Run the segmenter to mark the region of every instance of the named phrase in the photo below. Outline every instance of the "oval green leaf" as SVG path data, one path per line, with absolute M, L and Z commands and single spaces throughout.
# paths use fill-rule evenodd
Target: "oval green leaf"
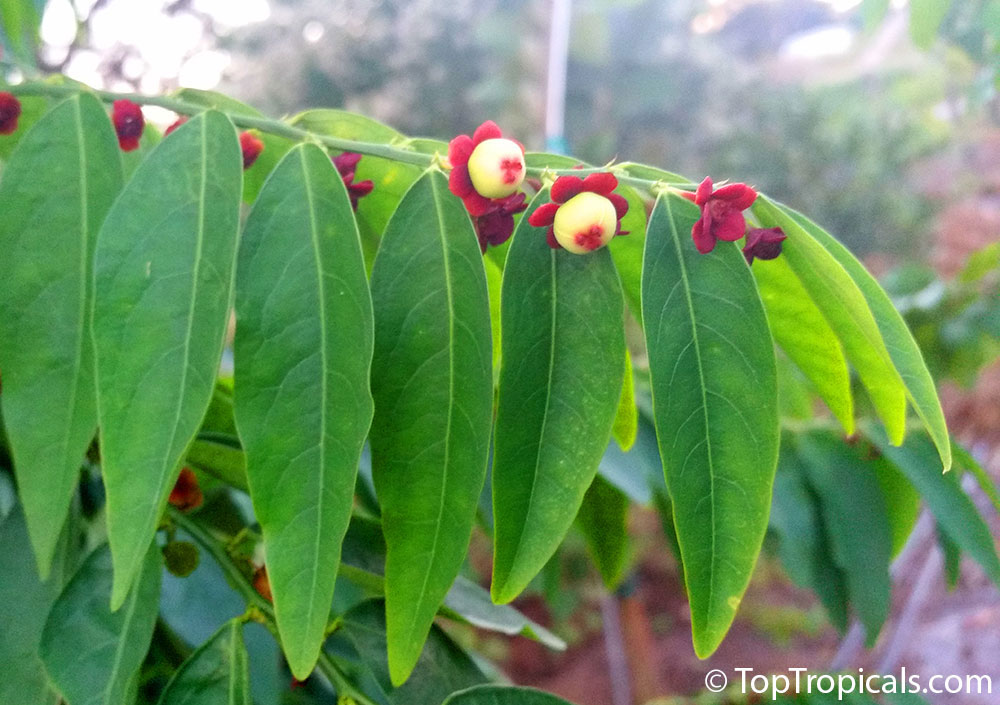
M 605 586 L 610 591 L 614 591 L 624 578 L 629 556 L 629 544 L 627 528 L 628 497 L 598 474 L 586 493 L 576 520 L 577 524 L 584 536 L 592 559 L 597 567 Z
M 248 655 L 242 636 L 242 623 L 238 620 L 231 620 L 225 624 L 207 641 L 191 654 L 178 669 L 162 693 L 158 705 L 215 705 L 222 703 L 229 705 L 251 705 L 249 682 Z
M 531 226 L 525 216 L 516 229 L 505 266 L 501 298 L 502 348 L 492 481 L 495 528 L 492 594 L 495 601 L 505 603 L 514 599 L 546 564 L 570 528 L 607 448 L 620 400 L 624 370 L 624 299 L 615 267 L 607 248 L 583 256 L 549 248 L 543 230 Z M 546 191 L 533 199 L 529 213 L 548 200 Z
M 4 281 L 4 295 L 0 297 L 0 363 L 4 386 L 3 403 L 4 421 L 36 560 L 43 580 L 48 572 L 84 456 L 97 428 L 89 313 L 93 298 L 92 257 L 99 229 L 123 183 L 121 161 L 114 131 L 101 103 L 90 94 L 77 95 L 58 105 L 30 130 L 4 168 L 0 192 L 0 281 Z
M 783 244 L 782 255 L 836 334 L 868 393 L 879 417 L 885 425 L 894 444 L 900 444 L 905 433 L 906 389 L 889 353 L 866 297 L 841 263 L 791 216 L 761 194 L 753 204 L 753 212 L 765 227 L 780 226 L 788 237 Z
M 327 155 L 315 145 L 294 146 L 268 179 L 247 221 L 240 247 L 236 290 L 235 381 L 235 416 L 247 458 L 247 477 L 254 509 L 263 531 L 267 567 L 282 644 L 294 675 L 303 681 L 316 663 L 329 617 L 342 541 L 349 522 L 360 453 L 373 415 L 369 381 L 373 334 L 372 309 L 358 235 L 346 189 Z
M 40 654 L 51 680 L 69 705 L 119 705 L 127 701 L 150 643 L 158 612 L 162 560 L 160 550 L 153 544 L 144 555 L 136 581 L 121 609 L 112 613 L 107 599 L 112 589 L 112 556 L 106 544 L 90 555 L 60 595 L 47 619 L 42 637 Z
M 233 281 L 243 164 L 233 125 L 222 114 L 211 111 L 191 119 L 160 144 L 142 164 L 112 208 L 98 238 L 95 259 L 96 283 L 93 322 L 103 474 L 106 489 L 108 534 L 115 566 L 112 608 L 120 607 L 139 569 L 180 468 L 180 463 L 204 416 L 210 400 L 224 342 Z
M 752 269 L 767 315 L 773 337 L 793 362 L 806 376 L 844 429 L 847 434 L 854 433 L 854 408 L 849 369 L 839 340 L 819 309 L 784 258 L 779 257 L 773 260 L 755 260 Z
M 786 212 L 808 233 L 829 251 L 854 280 L 870 307 L 889 354 L 905 387 L 907 396 L 934 442 L 945 470 L 949 470 L 952 464 L 952 449 L 946 422 L 934 381 L 924 361 L 921 351 L 903 318 L 892 303 L 888 295 L 874 278 L 846 247 L 809 219 L 790 209 L 784 208 Z
M 674 523 L 682 556 L 691 611 L 694 647 L 698 656 L 705 659 L 717 648 L 731 624 L 759 553 L 767 525 L 779 442 L 776 367 L 773 342 L 753 277 L 736 245 L 720 242 L 711 254 L 699 255 L 691 240 L 691 228 L 700 215 L 696 206 L 672 194 L 659 197 L 648 226 L 643 279 L 643 309 L 658 443 L 673 506 Z
M 486 276 L 477 240 L 461 201 L 450 194 L 444 175 L 430 170 L 411 188 L 388 224 L 373 268 L 371 286 L 375 317 L 375 349 L 372 367 L 372 390 L 376 405 L 371 434 L 373 473 L 387 545 L 386 594 L 389 666 L 394 684 L 404 681 L 416 662 L 436 612 L 464 561 L 486 472 L 493 401 L 491 328 Z

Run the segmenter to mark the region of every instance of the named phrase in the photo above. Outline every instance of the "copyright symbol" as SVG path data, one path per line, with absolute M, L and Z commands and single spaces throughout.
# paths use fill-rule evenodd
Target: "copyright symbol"
M 726 688 L 728 681 L 727 675 L 722 670 L 714 669 L 706 674 L 705 680 L 705 684 L 708 690 L 714 693 L 718 693 L 723 691 Z

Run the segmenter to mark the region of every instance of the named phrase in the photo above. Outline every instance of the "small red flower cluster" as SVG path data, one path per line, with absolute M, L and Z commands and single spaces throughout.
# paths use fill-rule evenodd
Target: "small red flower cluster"
M 127 99 L 120 99 L 113 102 L 112 120 L 118 139 L 120 148 L 124 151 L 132 151 L 138 148 L 145 124 L 143 113 L 139 105 Z
M 190 511 L 198 508 L 203 504 L 204 498 L 195 474 L 190 468 L 184 467 L 169 495 L 168 502 L 182 511 Z
M 582 179 L 578 176 L 568 175 L 559 177 L 551 187 L 550 196 L 552 201 L 537 208 L 529 217 L 529 223 L 536 227 L 547 227 L 547 243 L 554 249 L 565 249 L 576 254 L 583 254 L 603 247 L 615 236 L 629 234 L 621 229 L 621 220 L 628 211 L 628 203 L 625 198 L 614 192 L 618 185 L 618 179 L 610 172 L 591 174 Z
M 343 180 L 347 190 L 353 210 L 357 211 L 359 199 L 372 192 L 374 185 L 371 180 L 355 182 L 356 170 L 358 164 L 362 158 L 361 154 L 350 152 L 346 152 L 332 158 L 332 162 Z
M 8 92 L 0 92 L 0 135 L 9 135 L 16 131 L 18 124 L 18 120 L 22 111 L 21 103 L 14 95 Z
M 781 244 L 786 236 L 780 228 L 752 229 L 748 232 L 743 211 L 750 207 L 757 198 L 757 191 L 743 183 L 729 184 L 717 189 L 713 189 L 713 180 L 707 176 L 694 193 L 682 192 L 683 196 L 700 207 L 702 215 L 692 228 L 692 238 L 698 251 L 704 254 L 711 252 L 718 241 L 736 241 L 746 236 L 746 242 L 742 251 L 748 262 L 752 264 L 754 258 L 767 260 L 776 258 L 781 252 Z
M 449 190 L 462 200 L 474 223 L 481 249 L 485 253 L 488 245 L 499 245 L 509 239 L 514 229 L 514 215 L 525 210 L 527 206 L 524 194 L 518 191 L 526 172 L 523 144 L 503 137 L 501 129 L 493 122 L 488 120 L 478 127 L 472 136 L 460 135 L 449 142 L 449 158 L 452 168 L 449 178 Z

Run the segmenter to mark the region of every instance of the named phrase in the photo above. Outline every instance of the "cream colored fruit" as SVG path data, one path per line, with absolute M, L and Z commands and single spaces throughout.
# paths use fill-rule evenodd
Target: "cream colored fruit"
M 520 146 L 512 140 L 502 138 L 486 139 L 474 148 L 468 162 L 469 174 L 476 191 L 483 196 L 491 199 L 507 197 L 516 192 L 524 180 L 525 174 L 525 165 L 523 152 Z
M 555 238 L 564 249 L 575 254 L 584 254 L 603 247 L 613 238 L 617 228 L 617 216 L 614 206 L 608 198 L 591 192 L 583 192 L 570 199 L 557 210 L 553 225 Z

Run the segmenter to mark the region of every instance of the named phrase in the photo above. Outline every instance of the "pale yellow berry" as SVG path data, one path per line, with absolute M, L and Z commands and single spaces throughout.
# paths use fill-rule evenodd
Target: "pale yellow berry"
M 603 247 L 613 238 L 617 229 L 617 216 L 614 206 L 608 198 L 591 192 L 582 192 L 570 199 L 557 210 L 553 225 L 555 238 L 564 249 L 575 254 L 584 254 Z
M 484 197 L 493 199 L 507 197 L 517 191 L 525 177 L 525 163 L 521 147 L 512 140 L 500 138 L 485 140 L 475 147 L 468 161 L 469 174 L 476 191 Z

